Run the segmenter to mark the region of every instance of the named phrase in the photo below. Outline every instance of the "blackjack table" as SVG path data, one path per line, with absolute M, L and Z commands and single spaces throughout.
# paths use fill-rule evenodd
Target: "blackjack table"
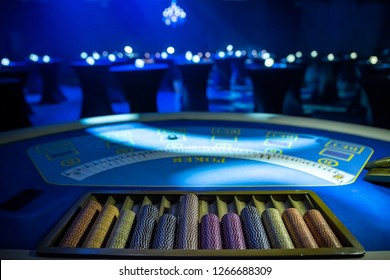
M 180 112 L 113 115 L 82 119 L 78 122 L 14 130 L 0 134 L 1 169 L 0 216 L 0 254 L 2 259 L 69 258 L 230 258 L 331 258 L 390 259 L 390 195 L 388 166 L 371 166 L 390 155 L 390 130 L 354 124 L 274 114 L 247 113 Z M 134 216 L 121 248 L 108 247 L 125 210 Z M 172 245 L 168 248 L 155 247 L 168 231 L 169 226 L 173 226 L 170 241 Z M 314 247 L 299 244 L 303 239 L 300 226 L 308 229 L 310 238 L 314 239 Z M 264 232 L 268 245 L 255 245 L 259 230 L 260 225 Z M 172 216 L 176 222 L 159 226 L 165 216 Z M 71 235 L 78 238 L 71 246 L 64 245 Z M 84 214 L 93 202 L 97 205 L 91 213 Z M 309 217 L 311 210 L 319 215 L 319 219 Z M 99 237 L 91 238 L 93 230 L 99 232 Z M 88 221 L 81 220 L 82 215 L 90 217 Z M 283 229 L 288 239 L 284 244 Z M 75 229 L 77 222 L 84 227 Z M 323 236 L 328 229 L 331 235 Z M 251 213 L 249 208 L 258 210 Z

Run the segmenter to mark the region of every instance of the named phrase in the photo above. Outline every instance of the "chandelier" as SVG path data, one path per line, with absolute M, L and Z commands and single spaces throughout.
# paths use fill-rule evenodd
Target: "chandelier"
M 176 4 L 176 0 L 172 0 L 170 6 L 164 10 L 162 14 L 163 16 L 163 20 L 166 25 L 169 26 L 175 27 L 176 25 L 184 23 L 184 22 L 186 18 L 186 12 Z

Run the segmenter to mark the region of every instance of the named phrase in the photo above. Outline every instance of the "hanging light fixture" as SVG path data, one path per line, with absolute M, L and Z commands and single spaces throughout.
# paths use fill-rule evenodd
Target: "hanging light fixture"
M 164 10 L 162 14 L 163 16 L 163 20 L 166 25 L 169 26 L 175 27 L 176 25 L 184 23 L 184 22 L 186 18 L 186 12 L 181 8 L 177 5 L 177 1 L 176 0 L 172 0 L 170 6 Z

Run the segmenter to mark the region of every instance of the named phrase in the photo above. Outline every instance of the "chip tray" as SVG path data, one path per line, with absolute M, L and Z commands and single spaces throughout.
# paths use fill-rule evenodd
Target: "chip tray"
M 364 248 L 318 196 L 313 191 L 255 191 L 251 192 L 123 192 L 94 192 L 83 195 L 68 211 L 39 245 L 36 252 L 42 256 L 74 258 L 174 258 L 180 257 L 191 258 L 232 258 L 236 257 L 259 258 L 317 258 L 362 257 L 365 252 Z

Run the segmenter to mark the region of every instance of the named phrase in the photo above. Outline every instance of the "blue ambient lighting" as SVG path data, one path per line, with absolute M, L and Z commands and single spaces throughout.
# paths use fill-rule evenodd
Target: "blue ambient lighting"
M 163 17 L 163 22 L 168 26 L 170 26 L 175 27 L 176 25 L 184 23 L 184 22 L 186 18 L 186 13 L 181 7 L 176 4 L 176 0 L 172 0 L 171 5 L 163 11 L 162 15 Z
M 350 54 L 350 58 L 353 59 L 357 59 L 358 56 L 356 52 L 351 52 Z
M 93 57 L 87 57 L 86 62 L 86 63 L 90 65 L 94 65 L 95 63 L 95 61 Z
M 191 51 L 187 51 L 185 54 L 185 58 L 187 61 L 191 61 L 193 57 L 193 55 Z
M 268 52 L 264 50 L 263 52 L 262 50 L 261 57 L 261 58 L 265 60 L 269 58 L 271 58 L 271 54 Z
M 327 56 L 327 60 L 330 61 L 334 61 L 335 57 L 333 53 L 329 53 Z
M 46 55 L 44 55 L 42 59 L 43 62 L 45 63 L 49 63 L 51 59 L 50 56 Z
M 9 66 L 10 62 L 11 61 L 7 58 L 3 58 L 1 61 L 1 65 L 4 66 Z
M 226 52 L 220 51 L 218 53 L 218 57 L 220 58 L 224 58 L 226 54 L 224 53 Z
M 116 56 L 113 54 L 109 54 L 108 56 L 108 60 L 112 62 L 115 62 L 116 60 Z
M 201 62 L 200 61 L 200 56 L 198 55 L 194 55 L 192 59 L 192 62 L 197 63 Z
M 144 60 L 140 59 L 136 59 L 135 62 L 135 67 L 139 68 L 143 68 L 145 65 L 145 64 Z
M 175 52 L 175 51 L 174 47 L 171 46 L 167 48 L 167 53 L 170 54 L 174 54 Z
M 127 54 L 132 54 L 133 52 L 133 48 L 130 46 L 126 46 L 125 45 L 124 50 Z
M 379 61 L 377 56 L 370 56 L 368 60 L 369 62 L 369 63 L 373 64 L 377 64 L 378 62 Z
M 29 55 L 29 59 L 33 62 L 38 62 L 39 58 L 39 56 L 35 54 L 33 54 L 33 53 Z
M 286 58 L 287 62 L 292 63 L 295 61 L 295 55 L 293 54 L 289 54 Z
M 267 67 L 272 67 L 274 64 L 275 63 L 273 58 L 269 57 L 270 58 L 266 58 L 264 62 L 264 65 Z
M 100 54 L 98 52 L 94 51 L 92 55 L 93 59 L 98 60 L 100 59 Z
M 235 50 L 235 56 L 237 57 L 241 57 L 242 55 L 243 54 L 241 50 L 237 50 L 236 52 Z
M 86 52 L 82 52 L 80 55 L 81 59 L 85 59 L 89 56 L 88 55 Z

